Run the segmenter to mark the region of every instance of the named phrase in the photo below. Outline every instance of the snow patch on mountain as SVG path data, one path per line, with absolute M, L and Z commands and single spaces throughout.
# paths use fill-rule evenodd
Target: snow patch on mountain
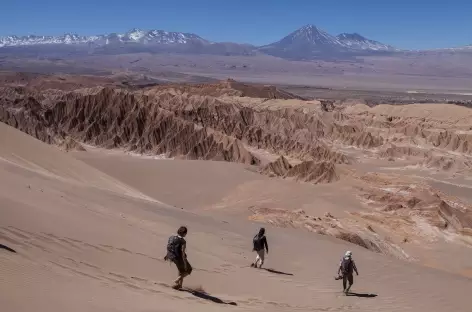
M 0 47 L 17 46 L 42 45 L 57 44 L 65 44 L 69 45 L 74 44 L 89 44 L 87 43 L 102 44 L 121 43 L 125 42 L 149 44 L 184 44 L 193 41 L 208 43 L 208 41 L 194 34 L 189 33 L 171 32 L 160 30 L 151 30 L 147 31 L 135 28 L 123 34 L 112 33 L 112 34 L 88 36 L 81 36 L 77 34 L 66 34 L 59 36 L 39 36 L 35 35 L 19 36 L 12 36 L 0 37 Z
M 126 33 L 126 36 L 129 40 L 134 41 L 138 41 L 144 37 L 145 37 L 146 33 L 145 31 L 138 29 L 135 28 Z
M 393 51 L 397 50 L 393 47 L 373 40 L 368 39 L 357 33 L 342 33 L 336 37 L 342 46 L 345 46 L 346 48 L 360 50 L 383 51 Z
M 307 25 L 292 33 L 284 39 L 289 39 L 293 41 L 303 40 L 310 43 L 315 44 L 340 44 L 339 40 L 325 31 L 313 25 Z
M 92 37 L 80 36 L 76 34 L 65 34 L 61 36 L 41 36 L 31 35 L 19 37 L 20 36 L 14 36 L 0 37 L 0 47 L 9 46 L 22 46 L 27 45 L 50 44 L 65 44 L 82 43 L 86 43 L 94 40 L 96 38 Z

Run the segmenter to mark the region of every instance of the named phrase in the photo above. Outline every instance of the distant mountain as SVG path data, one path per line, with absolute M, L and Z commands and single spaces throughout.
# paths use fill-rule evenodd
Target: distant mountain
M 398 50 L 389 45 L 384 44 L 377 41 L 371 40 L 366 38 L 359 34 L 355 33 L 349 34 L 351 33 L 342 33 L 336 37 L 341 44 L 345 47 L 349 49 L 356 50 L 381 51 L 394 51 Z
M 438 49 L 432 50 L 435 51 L 441 51 L 458 52 L 472 52 L 472 43 L 471 45 L 461 46 L 452 48 Z
M 52 44 L 63 44 L 82 43 L 86 43 L 93 40 L 93 37 L 80 36 L 75 34 L 65 34 L 61 36 L 41 36 L 31 35 L 19 37 L 18 36 L 14 36 L 0 37 L 0 47 L 21 46 L 31 45 Z
M 344 52 L 345 49 L 337 38 L 318 28 L 312 25 L 307 25 L 293 32 L 276 42 L 260 47 L 259 51 L 275 56 L 284 58 L 300 60 L 309 60 L 317 58 L 333 57 L 338 54 Z
M 70 33 L 57 36 L 40 36 L 36 35 L 0 37 L 0 54 L 28 57 L 51 57 L 64 58 L 83 55 L 100 54 L 110 55 L 136 53 L 171 53 L 194 54 L 250 56 L 258 54 L 265 54 L 291 60 L 328 60 L 351 59 L 357 56 L 379 55 L 402 52 L 415 54 L 472 52 L 472 45 L 460 47 L 415 51 L 400 50 L 388 45 L 365 37 L 357 33 L 344 33 L 334 36 L 313 25 L 306 25 L 288 35 L 276 42 L 258 47 L 250 45 L 227 42 L 212 42 L 193 33 L 173 32 L 161 30 L 144 30 L 135 28 L 123 33 L 114 33 L 90 36 L 86 36 Z
M 87 36 L 83 36 L 76 34 L 66 34 L 59 36 L 38 36 L 34 35 L 24 36 L 14 36 L 0 37 L 0 47 L 4 53 L 17 53 L 24 56 L 38 56 L 51 55 L 58 56 L 65 55 L 67 56 L 81 54 L 120 54 L 146 52 L 155 53 L 161 53 L 168 52 L 194 54 L 239 55 L 251 55 L 255 53 L 254 47 L 250 45 L 231 43 L 216 43 L 208 41 L 197 35 L 192 33 L 172 32 L 161 30 L 142 30 L 136 28 L 122 34 L 114 33 L 102 35 Z
M 287 36 L 276 42 L 259 48 L 259 51 L 275 56 L 292 59 L 303 60 L 319 59 L 344 57 L 352 55 L 364 54 L 367 52 L 379 52 L 396 51 L 393 47 L 381 43 L 376 41 L 370 40 L 358 34 L 352 34 L 344 33 L 337 36 L 334 36 L 319 28 L 313 25 L 307 25 L 291 33 Z
M 123 34 L 118 34 L 114 33 L 105 35 L 85 36 L 81 36 L 77 34 L 66 34 L 59 36 L 40 36 L 32 35 L 19 37 L 15 36 L 0 37 L 0 47 L 36 45 L 57 44 L 66 44 L 70 45 L 77 44 L 88 44 L 93 43 L 98 44 L 123 43 L 164 44 L 185 44 L 194 41 L 205 43 L 209 43 L 209 41 L 205 40 L 197 35 L 189 33 L 170 32 L 159 30 L 154 30 L 146 31 L 138 29 L 133 29 Z

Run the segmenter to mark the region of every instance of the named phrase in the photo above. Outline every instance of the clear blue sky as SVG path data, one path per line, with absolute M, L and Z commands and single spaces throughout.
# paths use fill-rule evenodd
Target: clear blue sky
M 146 29 L 161 29 L 171 31 L 192 32 L 212 41 L 229 41 L 259 45 L 275 41 L 305 24 L 313 24 L 335 35 L 342 32 L 357 32 L 369 38 L 399 47 L 416 49 L 457 46 L 472 44 L 472 0 L 466 0 L 290 0 L 170 0 L 164 1 L 152 0 L 1 0 L 0 11 L 0 36 L 15 34 L 20 35 L 31 34 L 56 35 L 69 32 L 87 35 L 114 32 L 124 32 L 134 27 Z

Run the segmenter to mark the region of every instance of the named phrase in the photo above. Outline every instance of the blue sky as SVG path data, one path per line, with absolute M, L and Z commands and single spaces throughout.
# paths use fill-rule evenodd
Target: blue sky
M 229 41 L 256 44 L 266 44 L 277 40 L 294 30 L 306 24 L 313 24 L 335 35 L 342 32 L 357 32 L 369 38 L 399 47 L 416 49 L 457 46 L 472 44 L 472 1 L 468 0 L 408 0 L 293 0 L 289 1 L 275 0 L 169 0 L 165 1 L 131 0 L 1 0 L 0 23 L 0 36 L 33 34 L 56 35 L 68 32 L 88 35 L 115 32 L 124 32 L 134 27 L 146 29 L 161 29 L 171 31 L 193 32 L 207 39 L 215 41 Z

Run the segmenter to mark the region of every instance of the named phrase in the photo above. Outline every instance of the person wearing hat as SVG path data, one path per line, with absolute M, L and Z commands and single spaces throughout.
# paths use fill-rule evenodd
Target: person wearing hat
M 353 259 L 352 258 L 352 253 L 351 251 L 347 251 L 344 256 L 341 260 L 338 271 L 338 275 L 342 276 L 343 282 L 343 292 L 347 295 L 352 287 L 354 278 L 353 277 L 353 272 L 355 271 L 357 276 L 358 274 L 359 276 L 358 271 L 356 265 Z M 350 286 L 346 287 L 348 282 Z

